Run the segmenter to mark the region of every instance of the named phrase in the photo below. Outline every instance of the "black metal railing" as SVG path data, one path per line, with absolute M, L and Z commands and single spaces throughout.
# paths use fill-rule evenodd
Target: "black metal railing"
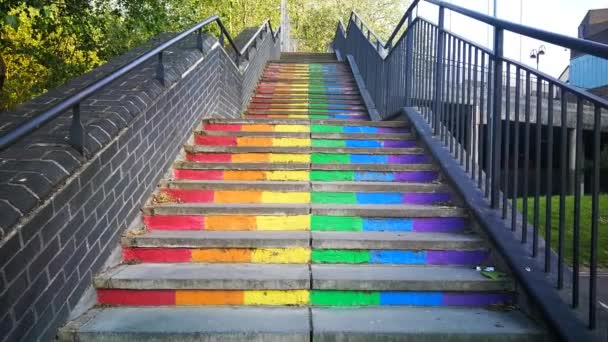
M 438 0 L 424 0 L 438 7 L 438 24 L 413 15 L 418 1 L 413 2 L 385 44 L 353 11 L 346 27 L 339 21 L 332 48 L 344 56 L 352 54 L 383 119 L 399 113 L 403 107 L 417 107 L 436 137 L 461 165 L 485 196 L 493 209 L 497 210 L 535 260 L 539 260 L 546 275 L 544 281 L 552 281 L 555 291 L 572 290 L 568 303 L 574 310 L 564 313 L 539 298 L 535 298 L 552 327 L 564 339 L 581 339 L 587 329 L 596 330 L 598 326 L 597 284 L 600 210 L 600 153 L 602 132 L 608 132 L 608 101 L 504 56 L 504 32 L 508 31 L 580 52 L 608 59 L 608 45 L 565 36 L 498 19 Z M 444 20 L 446 9 L 494 27 L 493 49 L 483 47 L 445 29 Z M 525 270 L 513 270 L 519 281 L 528 289 L 535 286 Z M 591 210 L 583 214 L 583 183 L 588 183 Z M 589 269 L 589 286 L 583 290 L 580 277 L 582 266 Z M 578 325 L 566 324 L 565 320 L 578 318 L 587 323 Z M 589 215 L 589 225 L 582 225 L 581 215 Z M 582 259 L 583 250 L 589 255 L 586 261 Z M 557 207 L 551 206 L 555 195 Z
M 50 121 L 58 117 L 68 110 L 72 110 L 72 122 L 69 135 L 69 143 L 84 156 L 85 152 L 85 142 L 86 132 L 80 114 L 80 104 L 85 100 L 111 83 L 145 63 L 156 58 L 156 77 L 161 84 L 165 85 L 165 67 L 163 61 L 163 52 L 175 44 L 195 34 L 196 38 L 197 48 L 203 51 L 203 30 L 209 25 L 214 23 L 218 25 L 219 31 L 219 44 L 223 49 L 226 38 L 233 51 L 234 61 L 237 67 L 242 63 L 250 59 L 250 53 L 256 46 L 258 39 L 268 32 L 274 41 L 279 37 L 280 27 L 275 33 L 270 22 L 267 18 L 241 49 L 237 47 L 228 31 L 218 16 L 211 16 L 185 30 L 163 43 L 153 48 L 109 74 L 71 95 L 27 121 L 21 124 L 0 137 L 0 151 L 6 148 Z

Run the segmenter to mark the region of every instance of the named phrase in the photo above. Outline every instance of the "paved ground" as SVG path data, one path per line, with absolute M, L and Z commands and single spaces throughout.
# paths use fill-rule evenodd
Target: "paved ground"
M 606 330 L 607 342 L 608 340 L 608 272 L 598 273 L 597 293 L 598 299 L 599 308 L 598 323 L 599 327 Z M 581 287 L 587 288 L 589 284 L 588 282 L 589 278 L 589 274 L 581 274 Z

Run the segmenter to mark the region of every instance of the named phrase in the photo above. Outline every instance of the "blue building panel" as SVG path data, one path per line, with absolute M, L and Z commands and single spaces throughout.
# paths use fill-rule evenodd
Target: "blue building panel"
M 582 88 L 591 89 L 608 85 L 608 60 L 589 55 L 583 55 L 575 58 L 570 61 L 570 84 Z

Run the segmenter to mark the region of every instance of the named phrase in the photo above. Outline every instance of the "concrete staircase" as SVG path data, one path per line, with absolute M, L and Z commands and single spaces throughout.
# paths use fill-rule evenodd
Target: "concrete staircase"
M 175 163 L 172 176 L 160 182 L 158 190 L 143 209 L 143 228 L 127 232 L 122 240 L 124 263 L 94 277 L 99 305 L 60 330 L 61 341 L 155 340 L 190 341 L 311 341 L 402 341 L 536 341 L 545 339 L 544 331 L 510 304 L 514 302 L 514 285 L 509 278 L 489 279 L 475 269 L 477 265 L 493 264 L 490 247 L 474 231 L 474 224 L 448 187 L 442 183 L 440 173 L 404 121 L 370 122 L 348 67 L 328 54 L 285 54 L 280 61 L 269 63 L 243 119 L 206 120 L 184 148 L 183 160 Z

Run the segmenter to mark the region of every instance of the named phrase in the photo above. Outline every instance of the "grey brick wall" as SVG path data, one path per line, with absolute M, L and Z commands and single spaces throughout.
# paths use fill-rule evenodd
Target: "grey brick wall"
M 209 36 L 205 41 L 205 54 L 194 48 L 194 40 L 185 41 L 166 53 L 167 82 L 163 87 L 155 78 L 155 60 L 118 80 L 107 88 L 83 102 L 81 109 L 87 132 L 87 158 L 82 157 L 65 142 L 72 115 L 67 113 L 0 153 L 0 341 L 51 340 L 91 282 L 91 278 L 101 267 L 117 244 L 120 235 L 137 216 L 142 205 L 171 164 L 184 142 L 204 117 L 239 117 L 254 81 L 258 79 L 267 58 L 278 58 L 280 42 L 266 34 L 251 57 L 250 66 L 237 69 L 223 50 Z M 24 120 L 145 51 L 142 46 L 28 103 L 9 113 L 0 113 L 0 134 Z M 167 39 L 166 34 L 150 43 Z

